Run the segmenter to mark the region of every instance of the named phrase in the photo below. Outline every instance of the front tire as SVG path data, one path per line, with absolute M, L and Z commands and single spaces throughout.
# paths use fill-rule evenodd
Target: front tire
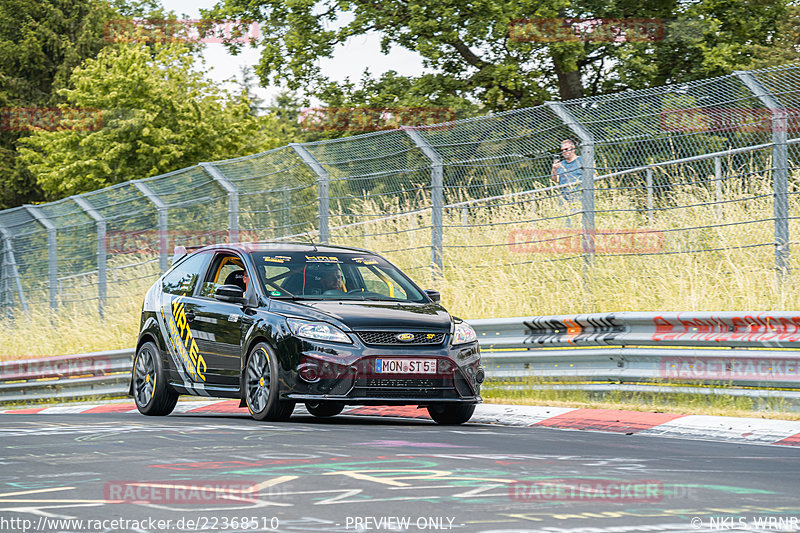
M 336 416 L 342 412 L 345 406 L 343 402 L 327 401 L 323 401 L 321 402 L 306 402 L 305 405 L 310 414 L 316 417 L 324 418 Z
M 150 416 L 162 416 L 170 414 L 174 410 L 179 395 L 168 384 L 164 373 L 159 350 L 153 342 L 145 342 L 137 352 L 132 371 L 132 387 L 135 403 L 140 413 Z
M 475 404 L 435 404 L 427 407 L 429 414 L 434 421 L 441 425 L 458 425 L 467 422 L 473 414 L 475 409 Z
M 276 355 L 266 343 L 259 343 L 251 351 L 248 357 L 245 372 L 245 400 L 251 415 L 255 419 L 261 421 L 284 421 L 289 419 L 294 409 L 294 402 L 279 400 L 279 367 Z

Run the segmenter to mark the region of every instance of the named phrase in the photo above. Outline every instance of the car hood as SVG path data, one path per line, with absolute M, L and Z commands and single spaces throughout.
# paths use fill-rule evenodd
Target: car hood
M 452 320 L 448 312 L 439 305 L 434 303 L 420 304 L 405 302 L 367 301 L 346 302 L 342 301 L 300 301 L 281 306 L 281 312 L 312 319 L 337 321 L 355 331 L 408 329 L 412 330 L 449 332 Z M 297 313 L 290 313 L 293 307 Z

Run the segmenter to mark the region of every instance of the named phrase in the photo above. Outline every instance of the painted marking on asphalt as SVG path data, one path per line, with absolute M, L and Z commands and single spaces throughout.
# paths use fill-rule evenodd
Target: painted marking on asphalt
M 55 488 L 37 489 L 31 490 L 0 494 L 0 498 L 4 498 L 14 496 L 18 496 L 32 494 L 37 494 L 51 492 L 76 489 L 73 487 L 57 487 Z
M 495 423 L 504 425 L 525 426 L 529 426 L 541 421 L 560 415 L 578 410 L 577 408 L 573 408 L 542 406 L 506 405 L 494 404 L 481 404 L 476 407 L 476 411 L 471 420 L 472 422 L 489 423 Z
M 657 413 L 595 409 L 580 409 L 555 416 L 538 422 L 532 425 L 566 429 L 595 430 L 620 433 L 637 433 L 686 416 L 682 415 L 665 413 Z
M 670 421 L 641 432 L 645 435 L 664 436 L 687 438 L 710 438 L 714 440 L 763 443 L 772 444 L 792 436 L 800 432 L 800 422 L 796 421 L 757 419 L 738 417 L 722 417 L 702 415 L 688 415 L 678 420 Z
M 119 403 L 115 404 L 98 405 L 87 409 L 81 412 L 83 413 L 125 413 L 133 411 L 137 411 L 131 404 L 125 403 Z
M 800 433 L 791 436 L 778 441 L 774 443 L 780 445 L 793 446 L 800 446 Z
M 468 480 L 487 481 L 497 483 L 513 483 L 515 480 L 453 475 L 453 471 L 437 470 L 384 469 L 368 469 L 366 470 L 355 470 L 323 473 L 323 475 L 342 475 L 361 480 L 398 487 L 406 487 L 412 485 L 399 480 L 454 480 L 459 481 Z M 388 473 L 398 474 L 400 475 L 378 477 L 370 474 L 386 474 Z
M 343 414 L 364 415 L 386 417 L 397 417 L 406 418 L 425 419 L 430 420 L 430 417 L 425 409 L 420 409 L 415 406 L 363 406 L 345 411 Z
M 241 494 L 257 494 L 260 490 L 300 478 L 297 476 L 281 476 L 274 479 L 259 483 L 246 488 L 228 489 L 230 488 L 218 488 L 202 486 L 201 489 L 204 492 L 232 493 Z M 155 488 L 163 488 L 193 490 L 198 490 L 198 486 L 194 485 L 167 484 L 161 483 L 135 482 L 137 483 L 127 483 L 128 485 Z
M 471 420 L 472 424 L 496 424 L 510 426 L 524 426 L 587 430 L 689 439 L 736 442 L 755 444 L 779 444 L 783 446 L 800 446 L 800 421 L 659 413 L 567 408 L 543 406 L 526 406 L 483 404 L 478 406 Z M 65 414 L 138 413 L 133 403 L 112 403 L 108 404 L 88 404 L 3 410 L 0 414 Z M 427 411 L 413 406 L 360 406 L 344 410 L 343 415 L 372 416 L 430 420 Z M 238 407 L 238 400 L 180 401 L 175 409 L 174 414 L 192 414 L 215 413 L 246 415 L 246 409 Z M 0 430 L 0 435 L 13 436 L 25 434 L 31 429 L 19 429 L 12 432 Z M 295 415 L 307 415 L 302 405 L 295 410 Z M 462 430 L 471 433 L 482 428 L 474 427 Z M 374 445 L 391 446 L 389 442 L 381 444 Z M 37 433 L 48 433 L 40 429 Z
M 221 413 L 230 414 L 234 413 L 239 414 L 248 414 L 247 407 L 239 407 L 240 400 L 222 400 L 192 409 L 184 412 L 191 413 Z

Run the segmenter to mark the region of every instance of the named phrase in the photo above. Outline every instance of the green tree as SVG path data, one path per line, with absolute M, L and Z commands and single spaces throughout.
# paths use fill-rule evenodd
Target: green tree
M 86 58 L 95 56 L 107 43 L 103 37 L 104 23 L 111 18 L 119 17 L 108 2 L 97 0 L 44 0 L 33 2 L 25 0 L 0 0 L 0 106 L 3 110 L 5 127 L 0 132 L 0 209 L 42 199 L 42 192 L 32 176 L 18 159 L 17 148 L 21 139 L 29 134 L 24 128 L 8 126 L 10 108 L 37 108 L 53 106 L 61 101 L 55 92 L 60 88 L 66 87 L 71 71 Z
M 781 32 L 792 32 L 784 23 L 790 0 L 656 0 L 648 3 L 637 0 L 539 0 L 535 1 L 461 0 L 386 0 L 379 2 L 356 0 L 291 0 L 223 0 L 205 16 L 257 20 L 263 23 L 262 56 L 257 71 L 263 83 L 286 83 L 291 90 L 303 89 L 313 96 L 345 99 L 361 89 L 377 99 L 387 87 L 403 87 L 396 75 L 376 80 L 366 76 L 359 89 L 336 90 L 321 73 L 318 59 L 332 56 L 336 48 L 350 38 L 378 32 L 383 53 L 395 46 L 418 52 L 430 74 L 405 78 L 405 92 L 391 92 L 400 105 L 421 97 L 458 104 L 479 103 L 484 110 L 502 110 L 530 106 L 558 97 L 565 99 L 709 77 L 754 65 L 753 53 L 782 45 Z M 539 21 L 559 18 L 596 19 L 659 19 L 666 29 L 649 40 L 633 39 L 559 38 L 560 27 L 542 32 L 521 31 L 515 21 L 530 19 Z M 780 60 L 785 61 L 786 55 L 797 57 L 797 50 L 785 48 Z M 231 43 L 233 50 L 244 45 Z
M 157 0 L 40 0 L 33 2 L 22 0 L 0 0 L 0 110 L 1 118 L 7 126 L 14 109 L 50 108 L 64 101 L 57 90 L 67 87 L 71 71 L 86 58 L 95 57 L 100 50 L 110 44 L 105 33 L 109 21 L 125 17 L 164 17 Z M 35 179 L 18 157 L 19 141 L 32 133 L 23 127 L 0 127 L 0 209 L 43 200 L 44 196 Z
M 252 115 L 246 93 L 235 97 L 223 92 L 200 72 L 193 70 L 194 58 L 183 43 L 148 46 L 125 44 L 104 48 L 96 58 L 87 60 L 73 72 L 71 79 L 72 88 L 59 91 L 66 101 L 64 107 L 102 111 L 102 127 L 98 127 L 92 112 L 65 122 L 66 128 L 59 131 L 39 131 L 23 140 L 20 150 L 22 159 L 35 177 L 48 201 L 137 178 L 142 178 L 191 166 L 200 161 L 210 161 L 250 154 L 285 144 L 286 139 L 280 137 L 277 119 L 271 115 L 259 117 Z

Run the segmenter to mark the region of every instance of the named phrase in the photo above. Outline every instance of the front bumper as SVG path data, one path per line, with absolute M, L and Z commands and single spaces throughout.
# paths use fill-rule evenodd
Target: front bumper
M 281 397 L 294 401 L 339 401 L 349 405 L 399 405 L 408 404 L 425 405 L 433 403 L 462 403 L 473 404 L 481 402 L 480 387 L 484 377 L 477 343 L 452 348 L 448 347 L 402 348 L 398 347 L 360 350 L 335 354 L 317 349 L 306 349 L 287 376 L 290 387 Z M 375 362 L 380 358 L 403 358 L 436 360 L 436 373 L 420 374 L 378 373 Z

